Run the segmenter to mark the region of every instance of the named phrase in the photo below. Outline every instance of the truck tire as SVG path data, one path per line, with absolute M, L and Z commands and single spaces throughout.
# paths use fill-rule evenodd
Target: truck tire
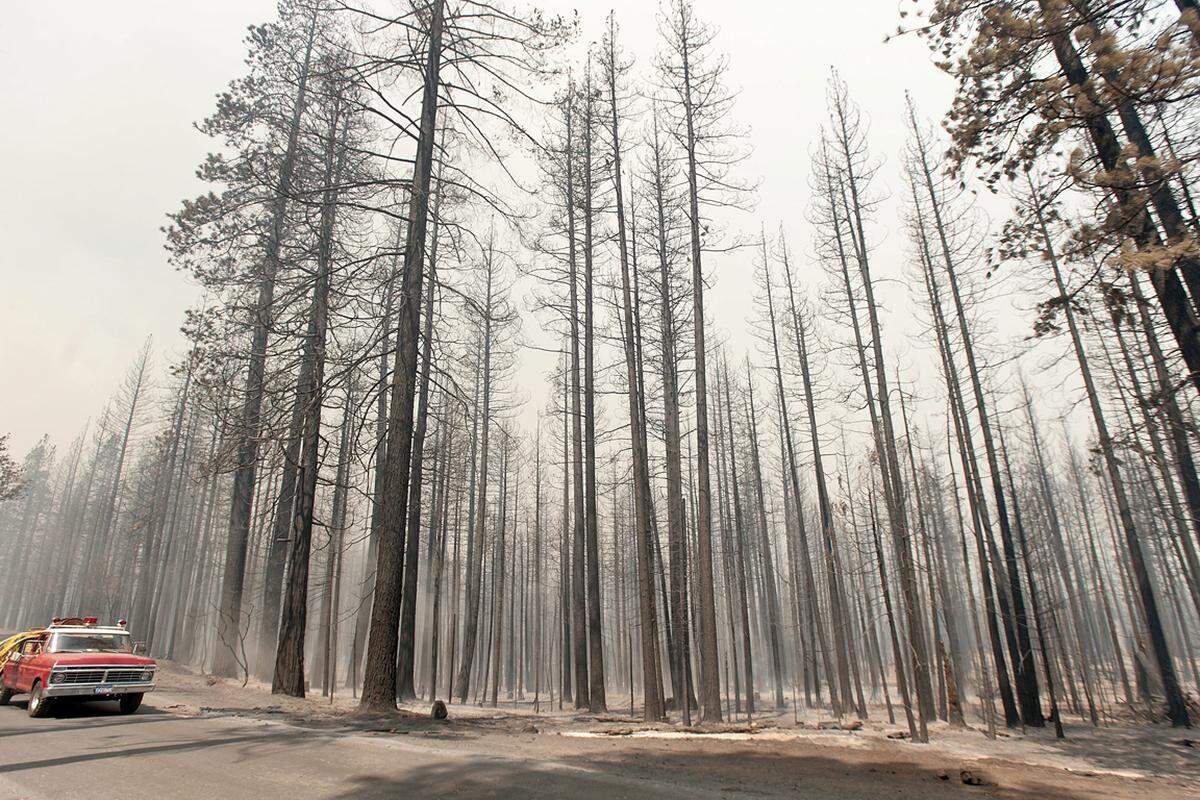
M 14 694 L 13 690 L 7 687 L 0 687 L 0 707 L 8 704 Z
M 143 693 L 130 693 L 122 696 L 119 701 L 120 714 L 131 714 L 136 712 L 140 706 L 143 698 Z
M 43 718 L 49 715 L 51 702 L 43 696 L 43 690 L 40 681 L 35 681 L 30 691 L 27 709 L 29 716 L 33 718 Z

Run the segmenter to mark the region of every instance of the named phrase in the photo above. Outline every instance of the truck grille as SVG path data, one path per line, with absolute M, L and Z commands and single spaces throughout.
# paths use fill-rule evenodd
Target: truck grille
M 66 684 L 84 684 L 99 683 L 103 682 L 105 672 L 102 670 L 68 670 L 63 673 L 63 676 L 59 683 Z
M 62 675 L 53 683 L 60 685 L 111 684 L 143 683 L 143 669 L 121 668 L 107 668 L 68 668 L 55 672 Z

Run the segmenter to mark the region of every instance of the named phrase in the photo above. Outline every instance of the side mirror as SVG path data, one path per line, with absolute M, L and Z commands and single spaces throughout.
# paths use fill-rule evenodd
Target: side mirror
M 144 654 L 146 651 L 146 642 L 135 642 L 133 646 L 133 654 Z

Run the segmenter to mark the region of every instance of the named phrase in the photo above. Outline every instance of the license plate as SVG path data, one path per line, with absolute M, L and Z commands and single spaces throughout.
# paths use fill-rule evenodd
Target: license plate
M 103 694 L 108 694 L 112 693 L 114 687 L 111 685 L 104 684 L 94 687 L 94 694 L 100 695 Z

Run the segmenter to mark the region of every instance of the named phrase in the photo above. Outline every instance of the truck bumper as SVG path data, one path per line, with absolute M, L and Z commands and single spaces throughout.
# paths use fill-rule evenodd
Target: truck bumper
M 43 687 L 43 697 L 50 698 L 75 697 L 75 698 L 90 697 L 98 699 L 111 699 L 127 694 L 152 692 L 155 688 L 155 683 L 138 683 L 136 684 L 76 685 L 50 684 Z

